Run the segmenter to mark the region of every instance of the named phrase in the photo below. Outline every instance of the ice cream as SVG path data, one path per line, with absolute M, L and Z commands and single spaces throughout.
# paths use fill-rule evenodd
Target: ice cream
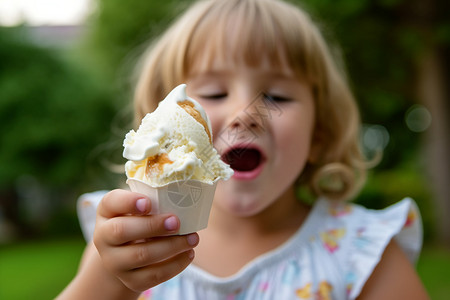
M 197 180 L 204 183 L 212 184 L 220 178 L 227 179 L 232 176 L 233 170 L 221 160 L 220 156 L 214 148 L 212 142 L 212 131 L 210 122 L 204 110 L 198 102 L 186 95 L 186 84 L 181 84 L 171 91 L 165 99 L 160 103 L 155 111 L 146 115 L 143 119 L 137 131 L 132 130 L 125 136 L 123 156 L 128 160 L 125 167 L 127 177 L 142 181 L 153 187 L 160 187 L 176 181 L 187 180 Z
M 132 130 L 125 135 L 123 156 L 128 160 L 125 166 L 125 171 L 128 178 L 127 183 L 132 191 L 147 195 L 152 201 L 151 214 L 164 213 L 174 213 L 180 218 L 180 228 L 177 234 L 185 234 L 201 230 L 207 226 L 208 220 L 216 186 L 218 179 L 229 179 L 233 174 L 233 170 L 221 160 L 219 155 L 213 146 L 211 125 L 207 116 L 200 104 L 186 95 L 186 85 L 182 84 L 177 87 L 160 103 L 155 111 L 146 115 L 143 119 L 137 131 Z

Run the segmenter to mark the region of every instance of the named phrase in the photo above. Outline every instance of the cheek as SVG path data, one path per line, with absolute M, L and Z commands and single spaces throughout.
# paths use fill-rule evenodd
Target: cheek
M 211 124 L 213 132 L 214 137 L 216 140 L 218 139 L 220 134 L 221 134 L 222 129 L 221 122 L 218 118 L 215 118 L 211 120 Z
M 275 138 L 278 140 L 278 148 L 282 155 L 283 164 L 285 168 L 298 170 L 303 168 L 310 155 L 312 136 L 312 118 L 303 118 L 296 117 L 292 118 L 285 118 L 285 121 L 281 125 Z

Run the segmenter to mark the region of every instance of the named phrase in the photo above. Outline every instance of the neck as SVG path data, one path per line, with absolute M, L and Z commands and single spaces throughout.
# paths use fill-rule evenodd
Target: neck
M 223 277 L 232 275 L 239 271 L 248 262 L 265 253 L 278 247 L 290 238 L 298 229 L 305 219 L 309 211 L 309 207 L 301 203 L 295 198 L 294 189 L 287 192 L 273 204 L 259 213 L 253 216 L 238 216 L 220 207 L 213 206 L 208 227 L 204 230 L 200 231 L 200 243 L 196 250 L 196 256 L 194 263 L 198 266 L 214 275 Z
M 216 234 L 231 235 L 235 238 L 241 235 L 265 235 L 275 233 L 281 231 L 296 231 L 302 223 L 308 212 L 309 208 L 296 199 L 294 188 L 290 188 L 273 204 L 257 214 L 252 216 L 243 216 L 235 215 L 219 207 L 213 206 L 210 219 L 210 227 Z

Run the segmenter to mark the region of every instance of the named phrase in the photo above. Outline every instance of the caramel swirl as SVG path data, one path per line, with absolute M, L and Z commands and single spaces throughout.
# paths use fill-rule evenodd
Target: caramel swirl
M 177 103 L 182 108 L 189 114 L 198 122 L 203 126 L 209 138 L 211 145 L 212 143 L 212 138 L 208 126 L 206 122 L 201 115 L 195 108 L 193 103 L 187 100 L 185 100 Z
M 167 153 L 163 153 L 147 158 L 147 160 L 145 174 L 150 177 L 150 174 L 154 174 L 155 172 L 161 174 L 163 171 L 164 166 L 167 162 L 168 163 L 170 164 L 174 162 L 170 160 Z

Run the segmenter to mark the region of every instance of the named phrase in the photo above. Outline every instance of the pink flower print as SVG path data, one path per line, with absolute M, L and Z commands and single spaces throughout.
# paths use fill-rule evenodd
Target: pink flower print
M 352 206 L 348 204 L 344 204 L 338 203 L 339 204 L 332 205 L 329 209 L 329 214 L 334 217 L 341 217 L 350 214 L 352 211 Z
M 344 228 L 336 228 L 338 229 L 333 229 L 319 233 L 322 240 L 324 246 L 330 253 L 334 253 L 335 251 L 339 249 L 339 241 L 344 237 L 346 233 L 346 229 Z
M 262 292 L 266 292 L 268 290 L 269 286 L 269 282 L 262 282 L 259 287 Z
M 348 283 L 346 286 L 346 292 L 347 296 L 349 296 L 353 288 L 353 284 L 352 283 Z

